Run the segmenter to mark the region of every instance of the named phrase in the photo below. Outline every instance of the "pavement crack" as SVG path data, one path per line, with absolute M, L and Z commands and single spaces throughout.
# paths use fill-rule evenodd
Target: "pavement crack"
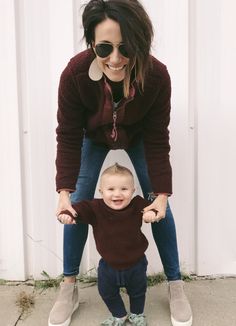
M 12 326 L 17 326 L 17 325 L 19 321 L 19 319 L 20 321 L 23 314 L 23 312 L 21 312 L 18 317 L 14 325 Z

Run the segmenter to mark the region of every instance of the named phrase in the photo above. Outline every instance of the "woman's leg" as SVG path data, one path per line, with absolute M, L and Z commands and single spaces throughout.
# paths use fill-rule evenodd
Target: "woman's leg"
M 177 243 L 175 225 L 173 217 L 169 206 L 168 204 L 165 218 L 158 222 L 152 223 L 152 233 L 159 252 L 166 276 L 169 282 L 169 296 L 171 316 L 172 325 L 175 326 L 179 325 L 184 326 L 192 326 L 192 313 L 190 304 L 184 292 L 183 282 L 181 280 Z M 153 192 L 148 174 L 147 166 L 145 158 L 144 147 L 142 142 L 140 142 L 127 151 L 128 154 L 132 162 L 138 178 L 144 197 L 148 199 L 148 193 Z
M 76 184 L 76 188 L 75 192 L 71 194 L 71 202 L 75 203 L 82 200 L 88 200 L 93 198 L 101 168 L 108 152 L 107 148 L 95 145 L 92 141 L 85 137 L 83 144 L 81 156 L 81 165 L 78 179 Z M 64 276 L 73 276 L 79 274 L 79 268 L 85 244 L 87 239 L 88 231 L 88 224 L 79 223 L 79 224 L 68 225 L 64 225 Z
M 78 308 L 79 302 L 78 289 L 76 283 L 76 276 L 79 272 L 79 268 L 82 255 L 88 232 L 88 226 L 85 224 L 79 223 L 81 224 L 65 225 L 64 228 L 64 282 L 61 283 L 60 290 L 56 301 L 49 315 L 48 326 L 62 326 L 70 324 L 72 313 Z M 81 164 L 80 171 L 76 186 L 76 190 L 71 196 L 71 202 L 74 203 L 86 199 L 93 199 L 97 182 L 102 165 L 108 152 L 106 148 L 94 145 L 89 139 L 84 139 L 81 156 Z
M 152 230 L 153 236 L 159 252 L 165 273 L 169 281 L 174 280 L 180 279 L 179 261 L 177 243 L 175 225 L 173 217 L 169 205 L 168 205 L 166 213 L 166 217 L 158 223 L 152 223 Z M 137 175 L 144 197 L 147 198 L 152 191 L 151 183 L 149 178 L 145 156 L 143 142 L 140 142 L 126 151 L 133 165 Z

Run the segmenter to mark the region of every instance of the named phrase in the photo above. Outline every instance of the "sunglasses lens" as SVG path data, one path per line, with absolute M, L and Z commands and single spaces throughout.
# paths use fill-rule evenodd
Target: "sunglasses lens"
M 104 58 L 108 57 L 113 51 L 113 45 L 108 43 L 100 43 L 95 46 L 96 53 L 99 57 Z M 126 48 L 124 44 L 120 44 L 118 48 L 121 55 L 125 57 L 128 57 L 128 54 Z
M 123 56 L 127 58 L 128 57 L 128 53 L 124 44 L 121 44 L 119 47 L 119 51 L 121 54 Z
M 112 53 L 113 49 L 113 48 L 112 44 L 108 44 L 105 43 L 101 44 L 97 44 L 95 47 L 96 53 L 99 57 L 104 58 L 108 56 Z

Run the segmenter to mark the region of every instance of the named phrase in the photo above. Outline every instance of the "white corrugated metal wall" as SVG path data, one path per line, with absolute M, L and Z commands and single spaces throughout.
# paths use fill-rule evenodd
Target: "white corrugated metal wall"
M 174 194 L 170 200 L 176 221 L 181 265 L 186 271 L 202 274 L 236 274 L 236 255 L 234 243 L 235 218 L 231 205 L 235 196 L 236 173 L 234 168 L 236 161 L 236 130 L 234 126 L 236 119 L 236 101 L 234 95 L 234 86 L 236 47 L 233 34 L 236 26 L 234 15 L 236 6 L 233 0 L 202 1 L 143 0 L 144 5 L 151 15 L 156 31 L 153 53 L 167 65 L 171 75 L 173 92 L 172 103 L 171 139 L 172 151 L 171 159 L 174 173 Z M 62 272 L 62 226 L 56 222 L 54 215 L 57 199 L 54 183 L 55 136 L 57 99 L 57 89 L 60 73 L 70 58 L 81 49 L 81 29 L 78 10 L 82 1 L 54 0 L 1 0 L 0 25 L 1 47 L 0 56 L 1 72 L 0 103 L 1 178 L 2 184 L 0 214 L 0 278 L 8 279 L 23 280 L 29 277 L 40 278 L 43 269 L 53 277 Z M 144 230 L 150 240 L 149 257 L 149 273 L 160 271 L 162 267 L 150 233 L 149 225 L 145 225 Z M 84 254 L 82 268 L 83 272 L 97 265 L 98 258 L 91 235 Z M 127 156 L 121 151 L 111 152 L 104 165 L 117 161 L 130 166 Z

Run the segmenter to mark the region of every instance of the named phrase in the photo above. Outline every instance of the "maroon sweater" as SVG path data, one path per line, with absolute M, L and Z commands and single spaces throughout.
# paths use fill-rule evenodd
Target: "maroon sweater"
M 140 91 L 136 82 L 132 82 L 129 98 L 121 100 L 116 112 L 117 137 L 112 137 L 112 130 L 114 121 L 112 93 L 104 77 L 99 81 L 92 81 L 88 75 L 88 70 L 94 57 L 93 52 L 89 49 L 78 54 L 71 59 L 61 76 L 59 88 L 59 97 L 57 137 L 57 155 L 56 162 L 57 174 L 56 178 L 57 190 L 64 189 L 74 190 L 80 168 L 81 148 L 84 135 L 92 139 L 95 143 L 104 145 L 111 149 L 127 149 L 141 139 L 143 139 L 149 175 L 154 193 L 172 193 L 172 176 L 169 158 L 169 133 L 168 128 L 170 117 L 170 103 L 171 89 L 170 78 L 166 68 L 160 61 L 150 56 L 151 65 L 146 75 L 144 86 L 144 92 Z
M 148 242 L 141 230 L 142 222 L 142 215 L 141 210 L 151 203 L 139 196 L 135 196 L 127 207 L 121 210 L 114 210 L 107 206 L 102 199 L 95 199 L 88 201 L 82 201 L 72 206 L 78 214 L 78 222 L 84 222 L 92 225 L 96 246 L 99 253 L 104 259 L 109 264 L 114 268 L 120 270 L 126 269 L 132 266 L 142 258 L 148 246 Z M 71 216 L 73 216 L 67 211 L 63 211 Z

